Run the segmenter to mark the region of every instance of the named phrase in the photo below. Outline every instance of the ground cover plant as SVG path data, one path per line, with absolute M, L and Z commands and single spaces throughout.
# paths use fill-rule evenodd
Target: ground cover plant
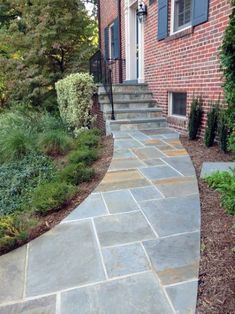
M 226 213 L 233 215 L 235 215 L 235 169 L 231 169 L 231 172 L 217 172 L 209 176 L 205 179 L 209 186 L 221 193 L 221 204 L 223 208 L 224 208 Z
M 0 249 L 12 247 L 28 238 L 29 231 L 38 224 L 42 216 L 54 211 L 57 211 L 71 200 L 78 192 L 80 183 L 91 181 L 95 174 L 92 164 L 98 159 L 99 153 L 101 136 L 98 130 L 84 130 L 80 132 L 76 138 L 67 129 L 59 117 L 44 112 L 32 110 L 26 106 L 12 109 L 0 114 L 0 178 Z

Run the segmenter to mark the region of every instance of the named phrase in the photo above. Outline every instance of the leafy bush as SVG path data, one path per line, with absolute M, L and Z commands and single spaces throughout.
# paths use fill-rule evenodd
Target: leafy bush
M 65 131 L 66 129 L 60 117 L 47 113 L 44 112 L 39 116 L 38 121 L 36 126 L 37 128 L 37 132 L 47 132 L 53 130 L 63 130 Z
M 228 150 L 228 141 L 229 133 L 228 120 L 227 115 L 225 110 L 221 110 L 219 113 L 218 122 L 218 130 L 219 144 L 222 151 L 227 152 Z
M 61 181 L 61 182 L 57 181 L 54 181 L 50 182 L 43 182 L 39 184 L 37 188 L 33 191 L 31 196 L 32 198 L 31 204 L 33 209 L 42 214 L 46 213 L 51 210 L 57 210 L 74 196 L 77 190 L 74 186 L 65 182 Z
M 228 26 L 224 34 L 224 35 L 221 52 L 221 63 L 223 70 L 225 79 L 224 88 L 225 93 L 225 97 L 230 109 L 234 111 L 235 111 L 235 0 L 231 0 L 233 9 L 230 17 L 230 21 Z
M 96 149 L 99 145 L 101 137 L 101 134 L 99 130 L 97 129 L 93 129 L 91 130 L 86 130 L 80 133 L 78 137 L 77 142 L 78 146 L 82 147 L 95 148 L 96 146 Z
M 90 112 L 91 104 L 91 99 L 95 89 L 95 85 L 93 81 L 93 77 L 88 74 L 84 73 L 80 73 L 76 74 L 72 74 L 65 78 L 66 79 L 61 80 L 56 83 L 56 88 L 60 114 L 62 119 L 67 126 L 71 130 L 76 134 L 81 128 L 90 126 L 92 119 Z
M 64 181 L 68 182 L 74 185 L 77 185 L 83 182 L 87 182 L 91 180 L 94 177 L 95 173 L 94 169 L 90 168 L 86 168 L 84 164 L 83 163 L 80 163 L 76 164 L 70 164 L 65 167 L 61 172 L 59 176 L 60 179 Z
M 210 185 L 209 186 L 218 191 L 221 193 L 221 203 L 225 210 L 227 214 L 235 215 L 235 169 L 233 169 L 231 173 L 227 172 L 217 172 L 210 176 L 206 178 L 206 182 Z
M 98 159 L 98 151 L 95 149 L 81 148 L 76 151 L 72 152 L 69 156 L 69 161 L 74 164 L 83 163 L 86 165 L 90 165 L 95 161 Z
M 40 181 L 51 180 L 58 173 L 52 161 L 48 158 L 44 156 L 35 154 L 32 154 L 25 157 L 21 160 L 0 165 L 0 216 L 10 214 L 20 210 L 28 209 L 30 201 L 30 194 Z
M 202 114 L 203 113 L 202 109 L 202 105 L 203 103 L 201 98 L 194 98 L 191 105 L 191 110 L 189 120 L 189 139 L 191 140 L 195 140 L 197 136 L 197 134 L 201 124 Z
M 209 147 L 213 146 L 215 138 L 218 125 L 218 114 L 219 110 L 218 108 L 218 104 L 215 105 L 214 104 L 209 112 L 208 111 L 207 118 L 207 126 L 206 128 L 204 141 L 206 146 Z
M 229 138 L 228 143 L 228 147 L 230 151 L 235 152 L 235 128 L 234 128 Z
M 48 130 L 48 132 L 46 132 L 42 133 L 39 137 L 38 144 L 40 150 L 44 153 L 50 156 L 55 156 L 62 155 L 66 153 L 71 149 L 73 145 L 73 141 L 71 137 L 67 135 L 64 131 L 58 130 Z
M 31 218 L 29 214 L 18 214 L 16 215 L 0 216 L 0 248 L 9 247 L 7 248 L 13 247 L 18 241 L 22 241 L 26 240 L 28 236 L 28 232 L 35 226 L 37 222 L 35 218 Z

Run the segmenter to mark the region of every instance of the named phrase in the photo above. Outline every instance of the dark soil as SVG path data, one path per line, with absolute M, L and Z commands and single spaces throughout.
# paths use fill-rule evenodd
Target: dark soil
M 80 204 L 92 193 L 102 180 L 106 173 L 108 169 L 112 159 L 113 153 L 113 139 L 110 135 L 109 137 L 102 137 L 102 143 L 100 153 L 100 157 L 92 166 L 95 170 L 95 176 L 91 182 L 85 182 L 79 185 L 77 195 L 61 209 L 50 213 L 45 216 L 41 216 L 37 217 L 39 221 L 38 225 L 30 231 L 29 235 L 25 241 L 19 242 L 13 247 L 4 249 L 0 249 L 0 255 L 5 254 L 13 249 L 15 249 L 31 241 L 49 230 L 58 224 L 74 210 Z
M 235 245 L 235 229 L 232 227 L 235 222 L 235 217 L 226 214 L 220 204 L 220 197 L 219 193 L 211 189 L 200 177 L 201 168 L 203 162 L 207 161 L 211 162 L 216 161 L 231 161 L 233 157 L 229 154 L 224 154 L 217 146 L 207 149 L 202 140 L 190 141 L 185 137 L 181 137 L 182 143 L 191 157 L 195 167 L 198 178 L 201 202 L 202 225 L 201 244 L 201 256 L 199 282 L 199 291 L 197 309 L 198 314 L 235 314 L 235 254 L 231 250 Z

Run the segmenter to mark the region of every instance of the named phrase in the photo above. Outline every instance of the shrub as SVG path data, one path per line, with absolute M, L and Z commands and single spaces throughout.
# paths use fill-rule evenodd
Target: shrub
M 42 133 L 39 137 L 38 144 L 40 150 L 44 153 L 50 156 L 55 156 L 62 155 L 66 153 L 71 149 L 73 145 L 73 141 L 71 137 L 67 135 L 64 131 L 58 130 L 48 130 L 48 132 L 46 132 Z
M 69 157 L 69 161 L 74 164 L 83 163 L 86 165 L 90 165 L 95 161 L 98 159 L 98 153 L 96 149 L 90 149 L 82 147 L 77 150 L 71 153 Z
M 228 141 L 229 133 L 228 120 L 227 115 L 225 110 L 221 110 L 219 113 L 218 122 L 218 132 L 219 144 L 222 151 L 227 152 L 228 150 Z
M 33 209 L 42 214 L 44 214 L 51 210 L 57 210 L 73 197 L 77 191 L 75 187 L 72 185 L 62 181 L 60 183 L 57 179 L 57 181 L 45 182 L 40 183 L 37 188 L 33 191 L 31 197 L 32 197 L 31 204 Z
M 42 114 L 41 114 L 37 124 L 37 132 L 47 132 L 53 130 L 63 130 L 65 131 L 66 129 L 60 117 L 48 113 L 44 113 Z
M 40 181 L 50 180 L 56 176 L 57 172 L 54 165 L 50 159 L 44 156 L 35 154 L 30 155 L 25 157 L 21 160 L 0 165 L 0 210 L 0 216 L 10 214 L 20 210 L 28 209 L 30 201 L 30 195 L 34 188 L 38 185 Z
M 26 240 L 28 236 L 28 231 L 36 225 L 37 221 L 29 216 L 29 214 L 19 214 L 17 215 L 0 216 L 0 248 L 2 249 L 7 247 L 8 248 L 14 247 L 17 242 Z
M 67 126 L 71 130 L 76 134 L 78 130 L 84 127 L 89 127 L 92 121 L 92 117 L 90 113 L 91 103 L 91 99 L 95 89 L 95 87 L 92 76 L 88 74 L 84 73 L 80 73 L 76 74 L 72 74 L 61 80 L 56 83 L 56 88 L 59 107 L 60 114 L 62 119 Z
M 9 129 L 4 135 L 3 132 L 0 136 L 0 161 L 3 162 L 8 162 L 14 160 L 18 160 L 22 158 L 27 154 L 34 150 L 34 134 L 32 134 L 29 130 L 25 129 L 26 130 L 20 129 Z
M 213 146 L 215 138 L 218 125 L 218 114 L 219 110 L 218 108 L 218 104 L 215 105 L 214 104 L 209 112 L 208 111 L 207 118 L 207 126 L 206 128 L 204 141 L 206 146 L 209 147 Z
M 194 140 L 197 138 L 197 134 L 201 124 L 202 114 L 203 113 L 202 109 L 202 105 L 203 103 L 201 98 L 194 98 L 191 105 L 191 110 L 189 120 L 189 138 L 190 140 Z
M 96 129 L 91 129 L 93 130 L 87 130 L 80 133 L 78 137 L 77 142 L 78 146 L 82 147 L 93 148 L 97 148 L 99 145 L 101 138 L 100 131 Z
M 74 185 L 77 185 L 83 182 L 87 182 L 91 180 L 94 177 L 95 173 L 94 169 L 90 168 L 86 168 L 84 164 L 83 163 L 79 163 L 77 164 L 70 164 L 65 167 L 61 172 L 59 176 L 61 180 L 68 182 Z
M 229 150 L 233 152 L 234 154 L 235 150 L 235 128 L 234 128 L 228 140 L 228 146 Z
M 205 179 L 209 186 L 218 191 L 221 193 L 221 203 L 225 210 L 227 214 L 235 215 L 235 169 L 234 169 L 230 172 L 232 173 L 226 172 L 217 172 L 210 176 Z
M 225 93 L 225 97 L 230 109 L 234 111 L 235 111 L 235 55 L 235 0 L 231 0 L 233 9 L 230 17 L 230 21 L 228 26 L 226 30 L 225 31 L 222 45 L 221 54 L 221 63 L 224 74 L 225 79 L 224 88 Z

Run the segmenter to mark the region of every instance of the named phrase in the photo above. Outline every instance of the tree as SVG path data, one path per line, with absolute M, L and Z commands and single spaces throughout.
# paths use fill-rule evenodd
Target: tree
M 10 100 L 31 102 L 35 106 L 44 106 L 50 109 L 55 101 L 55 82 L 70 73 L 87 70 L 89 57 L 94 53 L 97 43 L 97 24 L 94 18 L 89 16 L 82 1 L 78 0 L 57 0 L 25 1 L 9 0 L 5 0 L 3 4 L 7 4 L 9 11 L 13 10 L 18 13 L 17 17 L 10 20 L 7 26 L 3 27 L 0 32 L 0 43 L 6 43 L 7 49 L 7 56 L 2 56 L 11 75 L 10 79 L 7 82 L 8 89 L 10 89 Z

